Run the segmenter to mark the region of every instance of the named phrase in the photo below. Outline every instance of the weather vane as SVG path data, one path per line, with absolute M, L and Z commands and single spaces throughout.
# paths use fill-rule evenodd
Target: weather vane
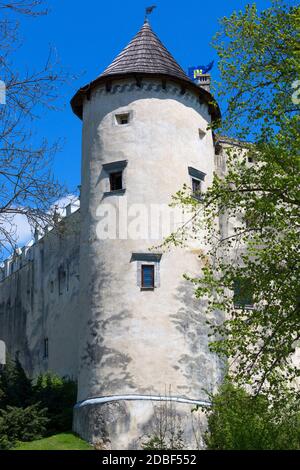
M 155 5 L 151 5 L 153 6 L 146 7 L 145 14 L 145 20 L 147 20 L 149 15 L 150 15 L 157 6 Z

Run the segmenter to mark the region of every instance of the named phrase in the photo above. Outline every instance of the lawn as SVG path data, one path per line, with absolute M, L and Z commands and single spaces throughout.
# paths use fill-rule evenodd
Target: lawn
M 83 440 L 71 433 L 63 433 L 51 436 L 47 438 L 42 439 L 29 442 L 21 442 L 16 446 L 14 450 L 93 450 L 93 447 Z

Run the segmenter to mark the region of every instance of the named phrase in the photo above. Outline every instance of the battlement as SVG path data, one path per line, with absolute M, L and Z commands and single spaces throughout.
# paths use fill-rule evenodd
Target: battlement
M 7 278 L 19 270 L 30 262 L 34 260 L 36 250 L 35 248 L 44 238 L 48 233 L 53 232 L 55 226 L 47 225 L 43 230 L 40 228 L 35 230 L 33 239 L 28 242 L 25 246 L 16 248 L 12 254 L 4 261 L 0 267 L 0 282 L 4 281 Z M 63 221 L 67 219 L 75 213 L 79 211 L 80 207 L 79 199 L 59 209 L 59 215 L 58 224 Z

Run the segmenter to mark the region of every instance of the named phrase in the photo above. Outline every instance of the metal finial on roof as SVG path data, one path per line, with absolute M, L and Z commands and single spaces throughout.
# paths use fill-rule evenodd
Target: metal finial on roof
M 155 8 L 157 8 L 157 6 L 155 5 L 151 5 L 153 6 L 146 7 L 145 12 L 145 22 L 148 21 L 148 16 L 152 13 Z

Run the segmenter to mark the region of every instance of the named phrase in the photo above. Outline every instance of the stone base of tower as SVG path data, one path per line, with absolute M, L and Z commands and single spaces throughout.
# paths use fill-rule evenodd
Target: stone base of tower
M 136 400 L 121 400 L 102 403 L 94 403 L 76 406 L 74 410 L 73 425 L 73 431 L 100 450 L 126 450 L 143 449 L 143 443 L 148 442 L 150 438 L 159 433 L 159 428 L 165 428 L 165 439 L 172 428 L 175 433 L 182 432 L 182 440 L 185 449 L 201 449 L 205 448 L 203 437 L 206 427 L 205 413 L 201 411 L 191 412 L 194 405 L 166 400 L 153 401 L 149 400 Z

